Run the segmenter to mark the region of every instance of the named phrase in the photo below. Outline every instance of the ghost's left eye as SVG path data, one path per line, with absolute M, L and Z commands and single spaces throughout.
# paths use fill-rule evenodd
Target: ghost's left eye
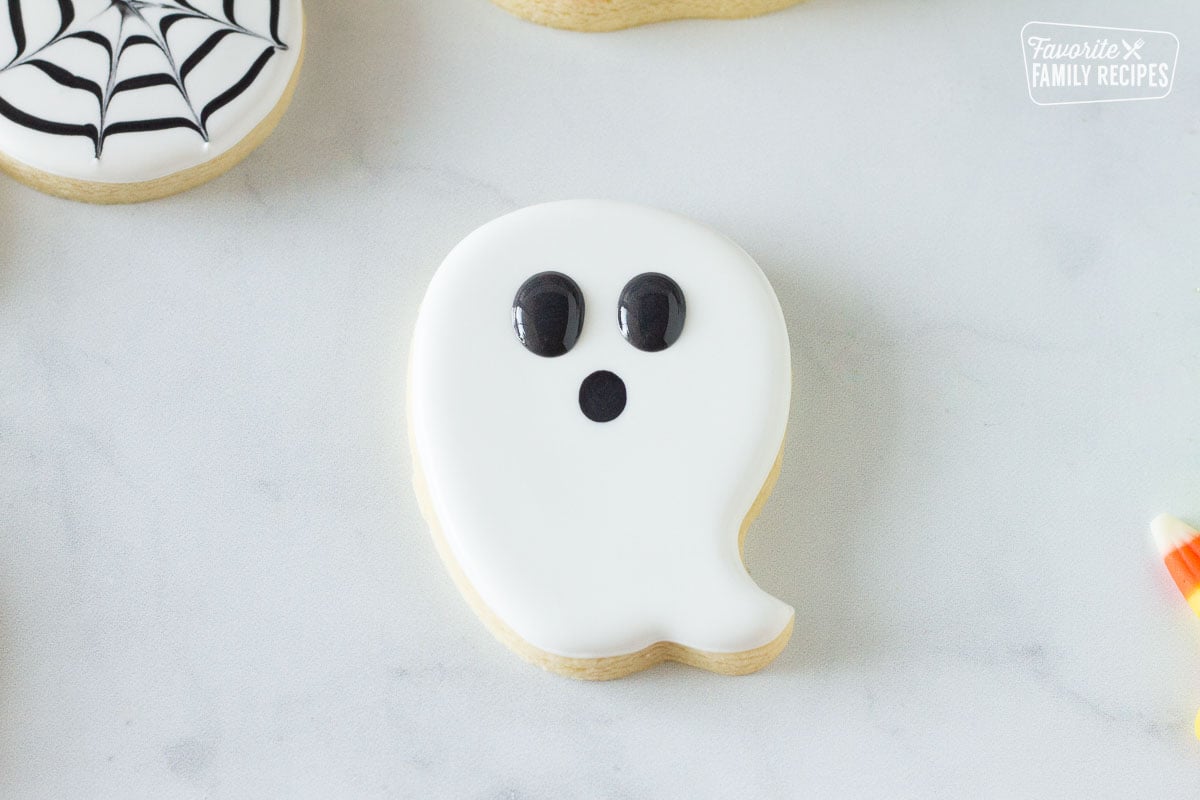
M 675 281 L 662 273 L 643 273 L 630 280 L 621 292 L 618 307 L 618 322 L 623 336 L 637 349 L 649 352 L 656 352 L 666 349 L 679 339 L 684 325 L 685 303 L 683 292 Z

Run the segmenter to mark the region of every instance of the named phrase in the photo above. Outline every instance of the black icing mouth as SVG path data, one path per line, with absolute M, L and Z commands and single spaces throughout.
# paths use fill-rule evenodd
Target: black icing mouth
M 610 371 L 598 370 L 586 377 L 581 384 L 579 392 L 579 402 L 581 410 L 588 419 L 597 422 L 608 422 L 617 418 L 624 410 L 627 400 L 626 386 L 621 378 Z

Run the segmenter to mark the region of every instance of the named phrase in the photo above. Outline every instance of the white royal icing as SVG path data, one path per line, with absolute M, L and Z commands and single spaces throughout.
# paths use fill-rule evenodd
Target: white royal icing
M 278 104 L 296 68 L 302 44 L 303 22 L 300 0 L 9 0 L 0 3 L 0 153 L 37 170 L 73 179 L 104 183 L 128 183 L 162 178 L 217 158 L 243 140 Z
M 456 247 L 438 269 L 421 307 L 412 344 L 410 402 L 413 443 L 426 481 L 428 498 L 450 552 L 484 603 L 525 642 L 564 657 L 591 658 L 627 654 L 664 640 L 716 653 L 743 652 L 771 642 L 787 628 L 794 611 L 753 584 L 739 557 L 738 529 L 773 467 L 785 433 L 790 397 L 790 356 L 786 326 L 774 291 L 754 261 L 736 243 L 694 222 L 663 211 L 606 201 L 566 201 L 526 208 L 484 225 Z M 547 359 L 525 350 L 514 332 L 511 313 L 515 293 L 528 277 L 549 269 L 570 275 L 582 290 L 586 310 L 579 340 L 567 354 Z M 683 289 L 687 313 L 679 340 L 662 352 L 642 352 L 626 342 L 618 326 L 617 299 L 628 280 L 643 272 L 665 273 Z M 582 414 L 578 399 L 581 381 L 596 370 L 610 370 L 623 378 L 629 398 L 623 414 L 608 423 L 592 422 Z

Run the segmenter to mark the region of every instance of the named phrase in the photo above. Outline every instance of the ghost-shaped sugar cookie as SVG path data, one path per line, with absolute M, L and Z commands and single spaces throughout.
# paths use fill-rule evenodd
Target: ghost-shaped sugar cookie
M 481 227 L 456 246 L 435 274 L 418 313 L 409 367 L 409 420 L 418 495 L 441 554 L 462 593 L 496 636 L 530 662 L 573 677 L 607 680 L 671 659 L 728 675 L 759 670 L 783 649 L 792 630 L 793 609 L 756 586 L 741 561 L 741 539 L 775 481 L 790 405 L 790 353 L 785 321 L 772 288 L 754 261 L 732 241 L 684 217 L 648 208 L 606 201 L 564 201 L 522 209 Z
M 572 30 L 596 32 L 616 30 L 654 22 L 690 18 L 740 18 L 761 15 L 795 5 L 800 0 L 492 0 L 498 5 L 516 16 L 547 26 Z

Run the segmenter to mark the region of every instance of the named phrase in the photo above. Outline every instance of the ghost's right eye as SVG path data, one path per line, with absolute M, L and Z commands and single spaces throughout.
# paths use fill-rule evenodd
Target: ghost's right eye
M 540 272 L 526 280 L 517 291 L 512 308 L 513 325 L 518 339 L 531 352 L 542 357 L 554 357 L 564 355 L 576 344 L 582 328 L 584 311 L 583 296 L 577 284 L 568 276 L 558 272 Z

